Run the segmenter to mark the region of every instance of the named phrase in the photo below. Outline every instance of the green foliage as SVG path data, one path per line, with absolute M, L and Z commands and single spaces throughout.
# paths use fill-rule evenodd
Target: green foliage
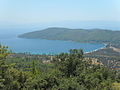
M 6 56 L 9 54 L 7 48 L 1 46 L 1 50 L 0 69 L 0 90 L 111 90 L 112 86 L 113 86 L 112 83 L 120 81 L 119 75 L 120 74 L 115 71 L 109 69 L 103 66 L 92 64 L 91 65 L 91 61 L 86 61 L 83 56 L 83 52 L 82 50 L 72 49 L 68 52 L 70 53 L 62 53 L 58 55 L 54 56 L 53 61 L 49 62 L 49 64 L 45 64 L 36 60 L 32 59 L 33 60 L 27 59 L 19 58 L 14 58 L 14 60 L 12 60 Z M 41 70 L 41 67 L 47 69 Z M 16 65 L 12 64 L 13 62 L 15 63 L 16 61 Z
M 120 83 L 113 83 L 112 88 L 114 90 L 120 90 Z
M 7 49 L 8 47 L 0 45 L 0 89 L 5 87 L 5 84 L 4 86 L 6 72 L 9 67 L 10 66 L 5 64 L 5 60 L 8 54 L 8 50 Z
M 77 81 L 77 78 L 73 77 L 69 78 L 62 78 L 60 81 L 60 86 L 58 88 L 61 90 L 82 90 L 84 88 L 80 85 L 79 84 Z
M 53 61 L 58 61 L 57 64 L 59 68 L 60 71 L 64 73 L 64 75 L 68 77 L 73 76 L 75 76 L 76 71 L 77 67 L 81 64 L 80 63 L 84 62 L 80 59 L 83 59 L 83 51 L 81 50 L 71 49 L 69 54 L 65 54 L 63 53 L 57 56 L 56 59 L 57 60 L 53 59 L 55 60 Z
M 103 42 L 101 43 L 106 42 L 111 42 L 118 43 L 120 40 L 120 32 L 118 31 L 103 30 L 97 29 L 93 29 L 89 30 L 85 29 L 75 29 L 59 28 L 49 28 L 44 30 L 32 32 L 23 34 L 18 37 L 25 38 L 36 38 L 36 39 L 40 38 L 44 39 L 57 40 L 68 40 L 80 42 L 98 42 L 100 43 Z
M 6 58 L 9 53 L 8 48 L 9 47 L 0 45 L 0 60 L 6 59 Z

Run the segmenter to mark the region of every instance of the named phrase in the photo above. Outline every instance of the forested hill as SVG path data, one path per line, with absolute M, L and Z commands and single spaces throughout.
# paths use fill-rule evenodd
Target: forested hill
M 19 36 L 21 38 L 36 39 L 43 39 L 58 40 L 68 40 L 80 42 L 101 42 L 99 43 L 103 42 L 101 43 L 106 42 L 117 42 L 117 44 L 119 40 L 120 42 L 120 31 L 102 30 L 104 29 L 76 29 L 60 28 L 48 28 L 43 30 L 32 32 L 26 33 Z

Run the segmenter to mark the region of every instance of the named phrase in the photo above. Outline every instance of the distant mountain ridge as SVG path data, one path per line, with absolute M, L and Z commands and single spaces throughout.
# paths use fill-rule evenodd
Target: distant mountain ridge
M 114 31 L 102 29 L 76 29 L 60 28 L 55 27 L 53 28 L 48 28 L 43 30 L 37 31 L 26 33 L 24 33 L 24 34 L 17 36 L 21 38 L 36 39 L 41 39 L 56 40 L 64 40 L 69 41 L 84 42 L 90 42 L 105 43 L 112 43 L 110 42 L 114 43 L 113 42 L 115 43 L 120 41 L 120 31 Z

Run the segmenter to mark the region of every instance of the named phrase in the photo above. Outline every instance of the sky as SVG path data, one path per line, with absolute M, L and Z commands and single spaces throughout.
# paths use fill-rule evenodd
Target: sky
M 120 21 L 120 0 L 0 0 L 0 23 L 18 23 L 22 24 L 27 23 L 44 23 L 53 22 L 70 21 Z

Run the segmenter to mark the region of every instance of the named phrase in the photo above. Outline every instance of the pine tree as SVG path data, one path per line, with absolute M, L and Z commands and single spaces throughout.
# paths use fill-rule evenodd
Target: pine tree
M 0 89 L 4 88 L 5 76 L 5 74 L 9 66 L 5 64 L 5 61 L 9 53 L 8 48 L 8 47 L 0 45 Z

